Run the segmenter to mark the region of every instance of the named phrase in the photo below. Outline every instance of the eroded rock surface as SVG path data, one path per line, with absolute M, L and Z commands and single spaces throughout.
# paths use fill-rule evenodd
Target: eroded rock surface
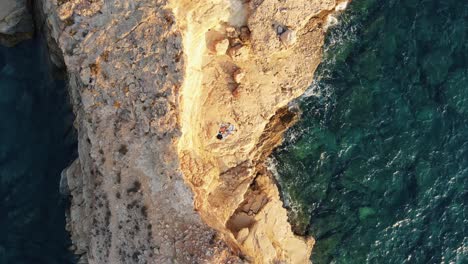
M 2 0 L 0 3 L 0 44 L 8 46 L 12 46 L 23 40 L 27 39 L 32 37 L 34 30 L 32 16 L 30 12 L 30 8 L 27 0 Z
M 44 1 L 42 6 L 51 35 L 57 42 L 63 54 L 69 77 L 71 99 L 74 107 L 79 138 L 79 158 L 66 172 L 72 198 L 68 225 L 77 255 L 81 255 L 81 263 L 224 263 L 235 263 L 236 259 L 214 230 L 202 222 L 200 216 L 194 211 L 192 193 L 183 180 L 179 165 L 175 143 L 180 135 L 178 121 L 178 91 L 183 81 L 185 60 L 182 51 L 182 39 L 171 12 L 165 8 L 166 1 L 116 1 L 112 3 L 101 1 Z
M 313 74 L 320 60 L 324 34 L 323 24 L 327 13 L 333 12 L 337 2 L 330 0 L 296 1 L 184 0 L 152 0 L 132 1 L 42 0 L 41 7 L 50 36 L 61 50 L 68 73 L 71 98 L 74 107 L 79 138 L 79 159 L 64 172 L 72 199 L 67 226 L 82 263 L 307 263 L 314 239 L 296 236 L 292 232 L 276 186 L 262 162 L 280 142 L 282 134 L 295 120 L 295 115 L 286 109 L 288 102 L 302 94 L 311 82 Z M 220 142 L 215 136 L 221 122 L 231 122 L 236 128 L 234 134 Z M 295 34 L 283 37 L 276 31 L 279 26 Z
M 265 167 L 264 160 L 281 141 L 283 132 L 295 121 L 295 116 L 286 109 L 289 102 L 303 93 L 312 82 L 313 74 L 320 61 L 325 32 L 324 25 L 327 15 L 333 12 L 338 3 L 334 0 L 288 1 L 265 0 L 261 1 L 230 1 L 231 5 L 222 5 L 223 1 L 212 1 L 208 4 L 202 1 L 179 2 L 175 9 L 177 21 L 183 27 L 184 52 L 187 56 L 187 75 L 181 90 L 181 122 L 182 134 L 179 144 L 179 154 L 184 175 L 195 194 L 195 206 L 205 222 L 219 231 L 233 248 L 238 248 L 251 263 L 308 263 L 314 239 L 296 236 L 291 230 L 286 211 L 282 206 L 277 187 Z M 222 123 L 232 123 L 236 129 L 234 134 L 220 141 L 215 136 Z M 226 54 L 212 52 L 209 47 L 228 37 L 230 45 Z

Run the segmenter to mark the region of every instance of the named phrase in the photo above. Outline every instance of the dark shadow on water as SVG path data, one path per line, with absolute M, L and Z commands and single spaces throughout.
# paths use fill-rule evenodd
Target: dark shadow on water
M 58 264 L 75 263 L 74 257 L 67 248 L 72 244 L 65 228 L 65 211 L 67 207 L 67 199 L 60 195 L 59 190 L 60 173 L 76 156 L 76 133 L 72 126 L 74 118 L 68 98 L 65 80 L 57 80 L 52 77 L 47 57 L 45 43 L 37 38 L 23 43 L 13 48 L 0 47 L 0 263 L 17 264 Z

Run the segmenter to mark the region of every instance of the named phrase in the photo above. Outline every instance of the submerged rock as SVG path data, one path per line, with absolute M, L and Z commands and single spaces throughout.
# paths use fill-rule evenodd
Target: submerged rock
M 375 210 L 373 208 L 369 207 L 362 207 L 360 208 L 359 209 L 359 218 L 361 221 L 365 221 L 367 218 L 372 216 L 376 214 Z
M 12 46 L 22 41 L 23 40 L 31 38 L 33 36 L 34 28 L 33 23 L 32 16 L 30 12 L 27 0 L 2 0 L 0 3 L 0 44 L 7 46 Z

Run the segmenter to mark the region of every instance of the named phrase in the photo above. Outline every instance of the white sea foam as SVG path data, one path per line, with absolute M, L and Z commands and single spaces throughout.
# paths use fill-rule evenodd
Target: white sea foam
M 326 21 L 324 26 L 325 30 L 329 29 L 331 27 L 338 25 L 339 21 L 338 20 L 334 15 L 331 14 L 327 16 Z
M 345 2 L 342 2 L 337 5 L 336 4 L 335 11 L 339 12 L 342 11 L 344 11 L 347 7 L 349 2 L 347 1 L 343 1 Z
M 266 160 L 267 170 L 270 171 L 273 176 L 280 185 L 281 185 L 281 178 L 277 169 L 277 164 L 278 164 L 277 160 L 274 157 L 270 157 Z M 290 203 L 290 198 L 287 192 L 282 191 L 283 198 L 283 202 L 285 207 L 289 207 Z

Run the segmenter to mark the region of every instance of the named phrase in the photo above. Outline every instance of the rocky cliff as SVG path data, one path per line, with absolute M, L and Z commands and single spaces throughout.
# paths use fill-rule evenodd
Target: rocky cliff
M 79 135 L 79 157 L 62 175 L 72 197 L 67 227 L 82 263 L 307 263 L 314 240 L 293 235 L 275 183 L 265 168 L 264 160 L 281 141 L 282 132 L 295 121 L 296 115 L 287 109 L 287 103 L 302 94 L 312 81 L 313 73 L 320 61 L 323 41 L 329 14 L 346 6 L 333 0 L 276 1 L 272 0 L 169 0 L 41 0 L 39 8 L 50 37 L 57 45 L 56 55 L 62 53 L 68 75 L 70 95 L 76 116 L 75 124 Z M 234 133 L 221 141 L 216 138 L 220 123 L 234 124 Z

